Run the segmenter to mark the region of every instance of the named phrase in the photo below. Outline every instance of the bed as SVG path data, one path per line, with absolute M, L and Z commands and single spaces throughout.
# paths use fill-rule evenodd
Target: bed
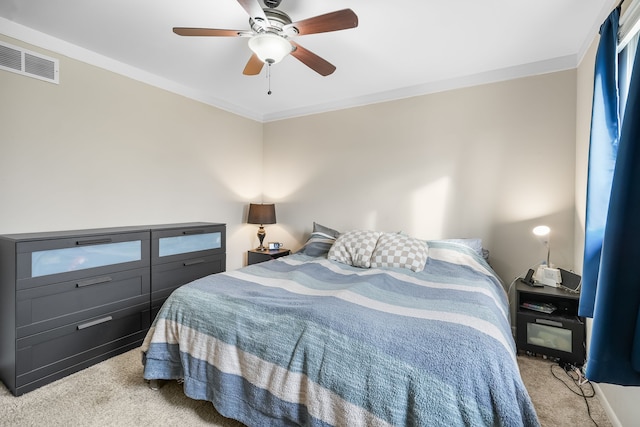
M 338 260 L 339 252 L 303 251 L 286 257 L 199 279 L 174 291 L 159 312 L 143 344 L 144 379 L 184 380 L 184 394 L 194 399 L 210 401 L 221 414 L 250 426 L 304 425 L 309 426 L 539 426 L 533 405 L 520 377 L 509 319 L 508 299 L 500 281 L 478 251 L 460 243 L 444 241 L 421 242 L 427 251 L 420 268 L 407 268 L 406 257 L 397 264 L 374 261 L 393 259 L 369 247 L 361 260 L 369 259 L 369 266 L 356 266 L 358 255 L 351 246 L 351 263 Z

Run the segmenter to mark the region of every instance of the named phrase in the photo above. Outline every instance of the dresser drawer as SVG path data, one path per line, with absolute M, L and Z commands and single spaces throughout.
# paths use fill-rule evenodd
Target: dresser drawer
M 199 278 L 209 275 L 225 271 L 226 259 L 226 254 L 219 254 L 163 264 L 152 266 L 151 280 L 152 282 L 152 307 L 158 304 L 157 299 L 166 299 L 176 288 Z
M 141 305 L 110 313 L 104 316 L 89 318 L 76 324 L 69 325 L 17 340 L 16 370 L 18 386 L 26 384 L 65 369 L 129 343 L 141 341 L 150 325 L 150 316 L 147 304 Z
M 144 267 L 149 265 L 149 232 L 141 232 L 137 233 L 84 235 L 61 239 L 39 240 L 17 243 L 17 272 L 18 288 L 22 289 L 59 281 L 71 280 L 103 274 L 113 271 L 119 271 Z
M 81 321 L 88 316 L 101 314 L 148 302 L 150 291 L 150 279 L 148 269 L 144 268 L 59 283 L 17 291 L 17 333 L 19 338 L 75 322 Z
M 226 226 L 222 225 L 203 225 L 196 227 L 186 227 L 170 229 L 152 230 L 151 235 L 151 256 L 153 265 L 189 259 L 197 257 L 206 256 L 225 253 Z

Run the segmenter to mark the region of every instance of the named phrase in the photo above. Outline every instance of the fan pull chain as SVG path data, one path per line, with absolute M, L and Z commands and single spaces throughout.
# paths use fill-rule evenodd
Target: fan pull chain
M 271 64 L 269 61 L 267 69 L 268 86 L 268 90 L 267 94 L 270 95 L 272 94 L 271 87 Z

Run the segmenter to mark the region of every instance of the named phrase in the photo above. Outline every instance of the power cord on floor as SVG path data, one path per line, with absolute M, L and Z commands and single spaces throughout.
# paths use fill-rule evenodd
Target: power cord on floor
M 573 393 L 579 396 L 582 396 L 586 405 L 588 415 L 596 427 L 599 426 L 592 416 L 589 404 L 588 399 L 595 397 L 595 390 L 590 381 L 585 378 L 581 370 L 572 364 L 560 362 L 562 363 L 550 365 L 551 373 L 554 377 L 560 381 Z M 571 381 L 576 388 L 580 391 L 578 392 L 560 376 L 555 373 L 558 369 L 562 370 Z M 585 394 L 584 386 L 588 386 L 591 390 L 589 394 Z M 555 372 L 553 368 L 557 368 Z

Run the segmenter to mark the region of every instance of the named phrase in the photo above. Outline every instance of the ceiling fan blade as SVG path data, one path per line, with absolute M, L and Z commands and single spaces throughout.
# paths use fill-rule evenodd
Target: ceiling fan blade
M 291 55 L 315 71 L 323 76 L 327 76 L 333 73 L 336 69 L 336 67 L 327 61 L 317 55 L 294 42 L 290 40 L 288 41 L 296 48 L 291 53 Z
M 295 27 L 299 35 L 313 34 L 318 33 L 335 31 L 358 27 L 358 17 L 350 8 L 341 10 L 313 17 L 289 24 L 282 27 L 285 31 L 290 28 Z
M 236 37 L 241 36 L 247 31 L 237 30 L 220 29 L 202 28 L 173 27 L 173 32 L 179 35 L 184 36 L 211 36 L 232 37 Z
M 256 54 L 252 54 L 243 71 L 243 75 L 258 75 L 261 71 L 263 67 L 264 63 L 260 60 Z
M 250 16 L 252 18 L 255 20 L 257 18 L 263 22 L 264 24 L 268 24 L 268 21 L 263 9 L 258 2 L 258 0 L 237 0 L 240 4 Z

